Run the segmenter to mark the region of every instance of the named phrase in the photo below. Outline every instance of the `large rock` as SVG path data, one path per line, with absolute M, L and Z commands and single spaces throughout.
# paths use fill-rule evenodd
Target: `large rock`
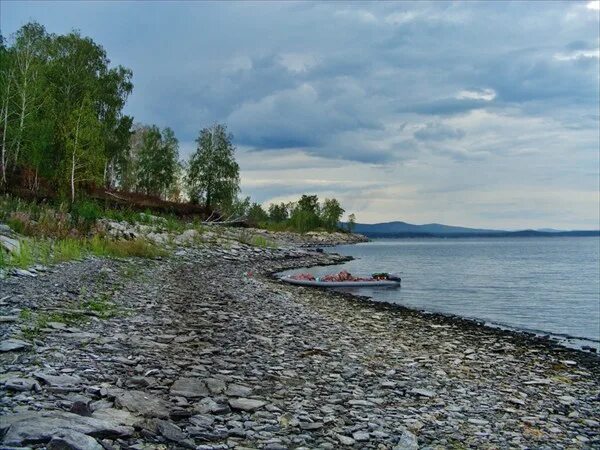
M 7 236 L 0 234 L 0 251 L 4 250 L 5 251 L 9 253 L 18 253 L 20 249 L 20 244 L 18 240 L 16 239 L 11 238 Z
M 66 430 L 57 435 L 52 438 L 47 447 L 48 450 L 104 450 L 103 446 L 96 441 L 96 439 L 81 433 L 71 430 Z
M 118 393 L 115 397 L 115 404 L 119 407 L 146 417 L 168 418 L 169 414 L 168 404 L 163 400 L 149 393 L 142 391 L 131 390 Z
M 174 396 L 179 396 L 187 398 L 196 398 L 207 397 L 210 393 L 203 381 L 196 378 L 180 378 L 173 383 L 170 390 L 170 394 Z
M 15 339 L 9 339 L 4 341 L 0 342 L 0 352 L 17 351 L 30 348 L 32 345 L 29 343 L 21 340 Z
M 36 372 L 32 375 L 38 379 L 43 381 L 46 384 L 53 387 L 60 387 L 75 386 L 80 384 L 82 380 L 78 376 L 64 375 L 53 375 L 43 372 Z
M 418 447 L 418 442 L 416 436 L 408 430 L 404 430 L 399 441 L 396 446 L 393 447 L 393 450 L 418 450 L 419 446 Z
M 128 437 L 133 434 L 133 428 L 121 426 L 113 422 L 78 415 L 62 411 L 44 411 L 40 412 L 30 412 L 0 417 L 0 435 L 5 432 L 3 444 L 17 446 L 27 444 L 47 443 L 54 437 L 62 433 L 75 432 L 98 438 L 107 438 L 112 439 Z

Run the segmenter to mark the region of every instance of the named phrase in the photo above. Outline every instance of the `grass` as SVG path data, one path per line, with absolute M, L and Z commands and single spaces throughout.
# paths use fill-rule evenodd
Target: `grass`
M 253 236 L 250 241 L 249 244 L 256 247 L 265 248 L 276 248 L 278 247 L 276 243 L 265 238 L 266 237 L 260 236 Z
M 53 246 L 52 253 L 52 261 L 56 263 L 64 262 L 72 260 L 78 260 L 83 258 L 87 252 L 86 251 L 86 242 L 78 239 L 71 238 L 67 238 L 62 240 L 58 240 Z
M 128 257 L 145 258 L 163 257 L 169 255 L 166 250 L 144 239 L 114 241 L 96 234 L 92 239 L 71 238 L 59 239 L 53 241 L 46 239 L 35 239 L 21 240 L 19 250 L 12 253 L 0 252 L 0 268 L 27 268 L 39 264 L 48 265 L 82 259 L 89 255 L 101 257 L 126 258 Z
M 24 309 L 20 311 L 19 317 L 22 322 L 24 322 L 21 332 L 26 339 L 31 340 L 38 337 L 42 331 L 47 328 L 51 322 L 62 323 L 68 325 L 81 324 L 87 319 L 86 316 L 75 311 L 72 313 L 49 313 L 43 312 L 39 313 L 35 313 L 28 309 Z
M 117 308 L 115 304 L 110 300 L 110 294 L 104 293 L 92 299 L 87 300 L 82 303 L 82 307 L 87 310 L 92 311 L 100 318 L 107 319 L 115 316 L 117 312 Z

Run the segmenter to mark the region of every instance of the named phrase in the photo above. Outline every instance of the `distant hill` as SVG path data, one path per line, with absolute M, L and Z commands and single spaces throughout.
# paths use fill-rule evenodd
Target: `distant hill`
M 453 226 L 435 223 L 419 225 L 398 221 L 393 222 L 370 224 L 357 223 L 353 231 L 371 237 L 487 237 L 550 236 L 593 236 L 600 235 L 600 230 L 595 230 L 560 231 L 551 229 L 511 231 L 503 230 L 484 229 Z

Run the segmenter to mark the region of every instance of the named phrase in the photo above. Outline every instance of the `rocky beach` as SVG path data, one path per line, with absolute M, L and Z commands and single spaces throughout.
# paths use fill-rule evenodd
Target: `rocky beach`
M 421 313 L 339 293 L 284 285 L 273 274 L 289 268 L 340 263 L 345 257 L 311 250 L 300 245 L 338 243 L 316 235 L 307 240 L 269 234 L 276 246 L 254 246 L 218 235 L 202 242 L 189 235 L 177 240 L 171 256 L 155 259 L 89 259 L 5 275 L 0 281 L 0 434 L 3 448 L 98 449 L 239 449 L 358 448 L 383 449 L 452 448 L 600 448 L 600 360 L 597 356 L 561 347 L 531 336 L 487 328 L 472 322 Z

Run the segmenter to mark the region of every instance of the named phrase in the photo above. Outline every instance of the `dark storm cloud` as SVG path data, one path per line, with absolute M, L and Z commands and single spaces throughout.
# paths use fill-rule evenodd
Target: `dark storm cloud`
M 126 108 L 139 121 L 172 127 L 182 142 L 192 143 L 200 129 L 216 121 L 226 121 L 239 147 L 271 156 L 297 150 L 320 160 L 355 162 L 391 171 L 396 167 L 411 165 L 430 169 L 441 159 L 463 165 L 466 172 L 455 177 L 475 176 L 470 164 L 490 164 L 490 170 L 515 166 L 511 158 L 531 158 L 518 164 L 533 171 L 519 179 L 534 179 L 535 168 L 543 166 L 550 176 L 562 180 L 564 189 L 570 181 L 561 175 L 568 154 L 572 184 L 580 181 L 580 174 L 597 165 L 599 101 L 598 11 L 584 2 L 260 2 L 151 2 L 1 2 L 0 30 L 6 36 L 30 19 L 41 21 L 52 32 L 64 33 L 75 27 L 105 46 L 113 62 L 133 68 L 135 89 Z M 504 181 L 509 186 L 515 181 L 507 170 Z M 587 187 L 597 191 L 592 179 Z M 550 167 L 547 161 L 561 161 Z

